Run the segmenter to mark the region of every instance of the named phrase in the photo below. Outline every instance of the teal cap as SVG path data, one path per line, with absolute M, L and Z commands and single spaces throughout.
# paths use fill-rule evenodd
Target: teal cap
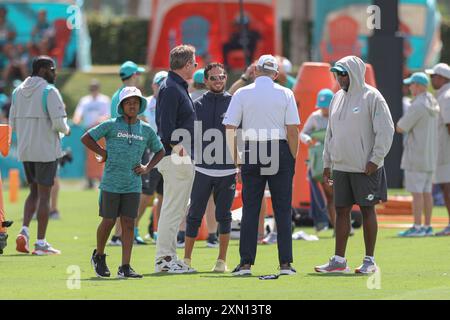
M 194 83 L 197 83 L 204 84 L 205 79 L 204 76 L 204 72 L 205 70 L 203 68 L 198 70 L 194 73 L 193 78 Z
M 347 72 L 347 71 L 343 66 L 335 64 L 330 70 L 332 72 Z
M 135 63 L 132 61 L 127 61 L 121 65 L 120 70 L 120 75 L 121 79 L 126 79 L 137 73 L 144 73 L 145 71 L 145 69 L 141 67 L 140 67 Z
M 332 90 L 328 89 L 323 89 L 318 93 L 316 107 L 319 108 L 329 108 L 331 101 L 333 98 L 334 94 Z
M 160 85 L 164 79 L 166 79 L 168 76 L 168 72 L 166 71 L 161 71 L 157 73 L 156 73 L 153 79 L 153 84 Z
M 415 72 L 417 73 L 413 73 L 409 78 L 404 79 L 403 83 L 407 85 L 411 85 L 409 84 L 415 83 L 426 86 L 430 85 L 429 84 L 429 79 L 427 75 L 425 73 L 421 72 Z

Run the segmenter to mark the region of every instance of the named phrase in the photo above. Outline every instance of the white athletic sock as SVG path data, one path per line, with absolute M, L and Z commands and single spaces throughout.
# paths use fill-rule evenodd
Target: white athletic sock
M 36 243 L 38 245 L 42 246 L 46 244 L 46 240 L 44 239 L 38 239 Z
M 29 235 L 29 228 L 25 226 L 22 226 L 21 233 L 23 231 L 28 237 Z
M 338 263 L 345 263 L 346 261 L 347 260 L 343 257 L 341 257 L 337 255 L 335 255 L 334 258 Z
M 375 256 L 365 256 L 365 258 L 369 259 L 374 263 L 375 262 L 374 257 Z
M 417 230 L 420 230 L 422 227 L 422 225 L 418 225 L 414 224 L 414 228 Z

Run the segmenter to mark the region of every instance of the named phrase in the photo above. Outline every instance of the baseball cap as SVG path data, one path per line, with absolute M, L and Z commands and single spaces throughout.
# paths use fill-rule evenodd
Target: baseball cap
M 348 72 L 343 66 L 335 64 L 330 70 L 332 72 Z
M 409 78 L 404 79 L 403 83 L 407 85 L 409 85 L 413 83 L 416 83 L 421 85 L 428 86 L 429 82 L 429 78 L 428 77 L 425 73 L 421 72 L 415 72 L 417 73 L 413 73 Z
M 145 71 L 145 69 L 141 67 L 140 67 L 135 63 L 132 61 L 127 61 L 121 65 L 120 70 L 120 75 L 121 79 L 126 79 L 137 73 L 144 73 Z
M 203 68 L 198 70 L 194 73 L 193 78 L 194 83 L 204 84 L 204 72 L 205 70 Z
M 277 60 L 274 56 L 270 55 L 262 55 L 259 59 L 256 65 L 266 70 L 270 70 L 278 72 L 278 64 Z
M 166 71 L 158 71 L 160 72 L 156 73 L 153 79 L 153 84 L 155 84 L 160 85 L 162 81 L 168 77 L 168 72 Z
M 283 67 L 285 72 L 287 73 L 291 73 L 293 68 L 291 61 L 286 58 L 284 58 L 282 62 Z
M 331 101 L 333 98 L 334 94 L 332 90 L 328 89 L 323 89 L 318 92 L 316 107 L 319 108 L 329 108 Z
M 138 113 L 140 114 L 144 112 L 147 106 L 147 101 L 148 100 L 143 97 L 141 92 L 138 88 L 134 87 L 126 87 L 121 90 L 119 97 L 119 102 L 117 106 L 117 112 L 119 115 L 123 115 L 123 108 L 120 108 L 120 106 L 125 99 L 136 96 L 136 97 L 140 98 L 141 103 L 140 104 L 140 108 Z
M 448 64 L 444 63 L 439 63 L 432 68 L 434 69 L 429 69 L 425 70 L 426 73 L 430 75 L 439 75 L 445 78 L 450 79 L 450 67 Z

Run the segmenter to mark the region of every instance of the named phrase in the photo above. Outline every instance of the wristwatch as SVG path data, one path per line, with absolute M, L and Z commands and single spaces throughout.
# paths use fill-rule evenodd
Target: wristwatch
M 243 75 L 241 75 L 240 79 L 245 82 L 248 82 L 249 80 L 245 75 L 244 73 Z

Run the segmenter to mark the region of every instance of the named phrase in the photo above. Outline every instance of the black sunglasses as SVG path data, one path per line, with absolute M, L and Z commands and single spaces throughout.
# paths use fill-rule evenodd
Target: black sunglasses
M 209 76 L 209 80 L 212 81 L 222 81 L 226 79 L 226 75 L 222 74 L 222 75 L 213 76 Z
M 348 72 L 346 71 L 335 71 L 335 73 L 339 76 L 344 77 L 348 76 Z

